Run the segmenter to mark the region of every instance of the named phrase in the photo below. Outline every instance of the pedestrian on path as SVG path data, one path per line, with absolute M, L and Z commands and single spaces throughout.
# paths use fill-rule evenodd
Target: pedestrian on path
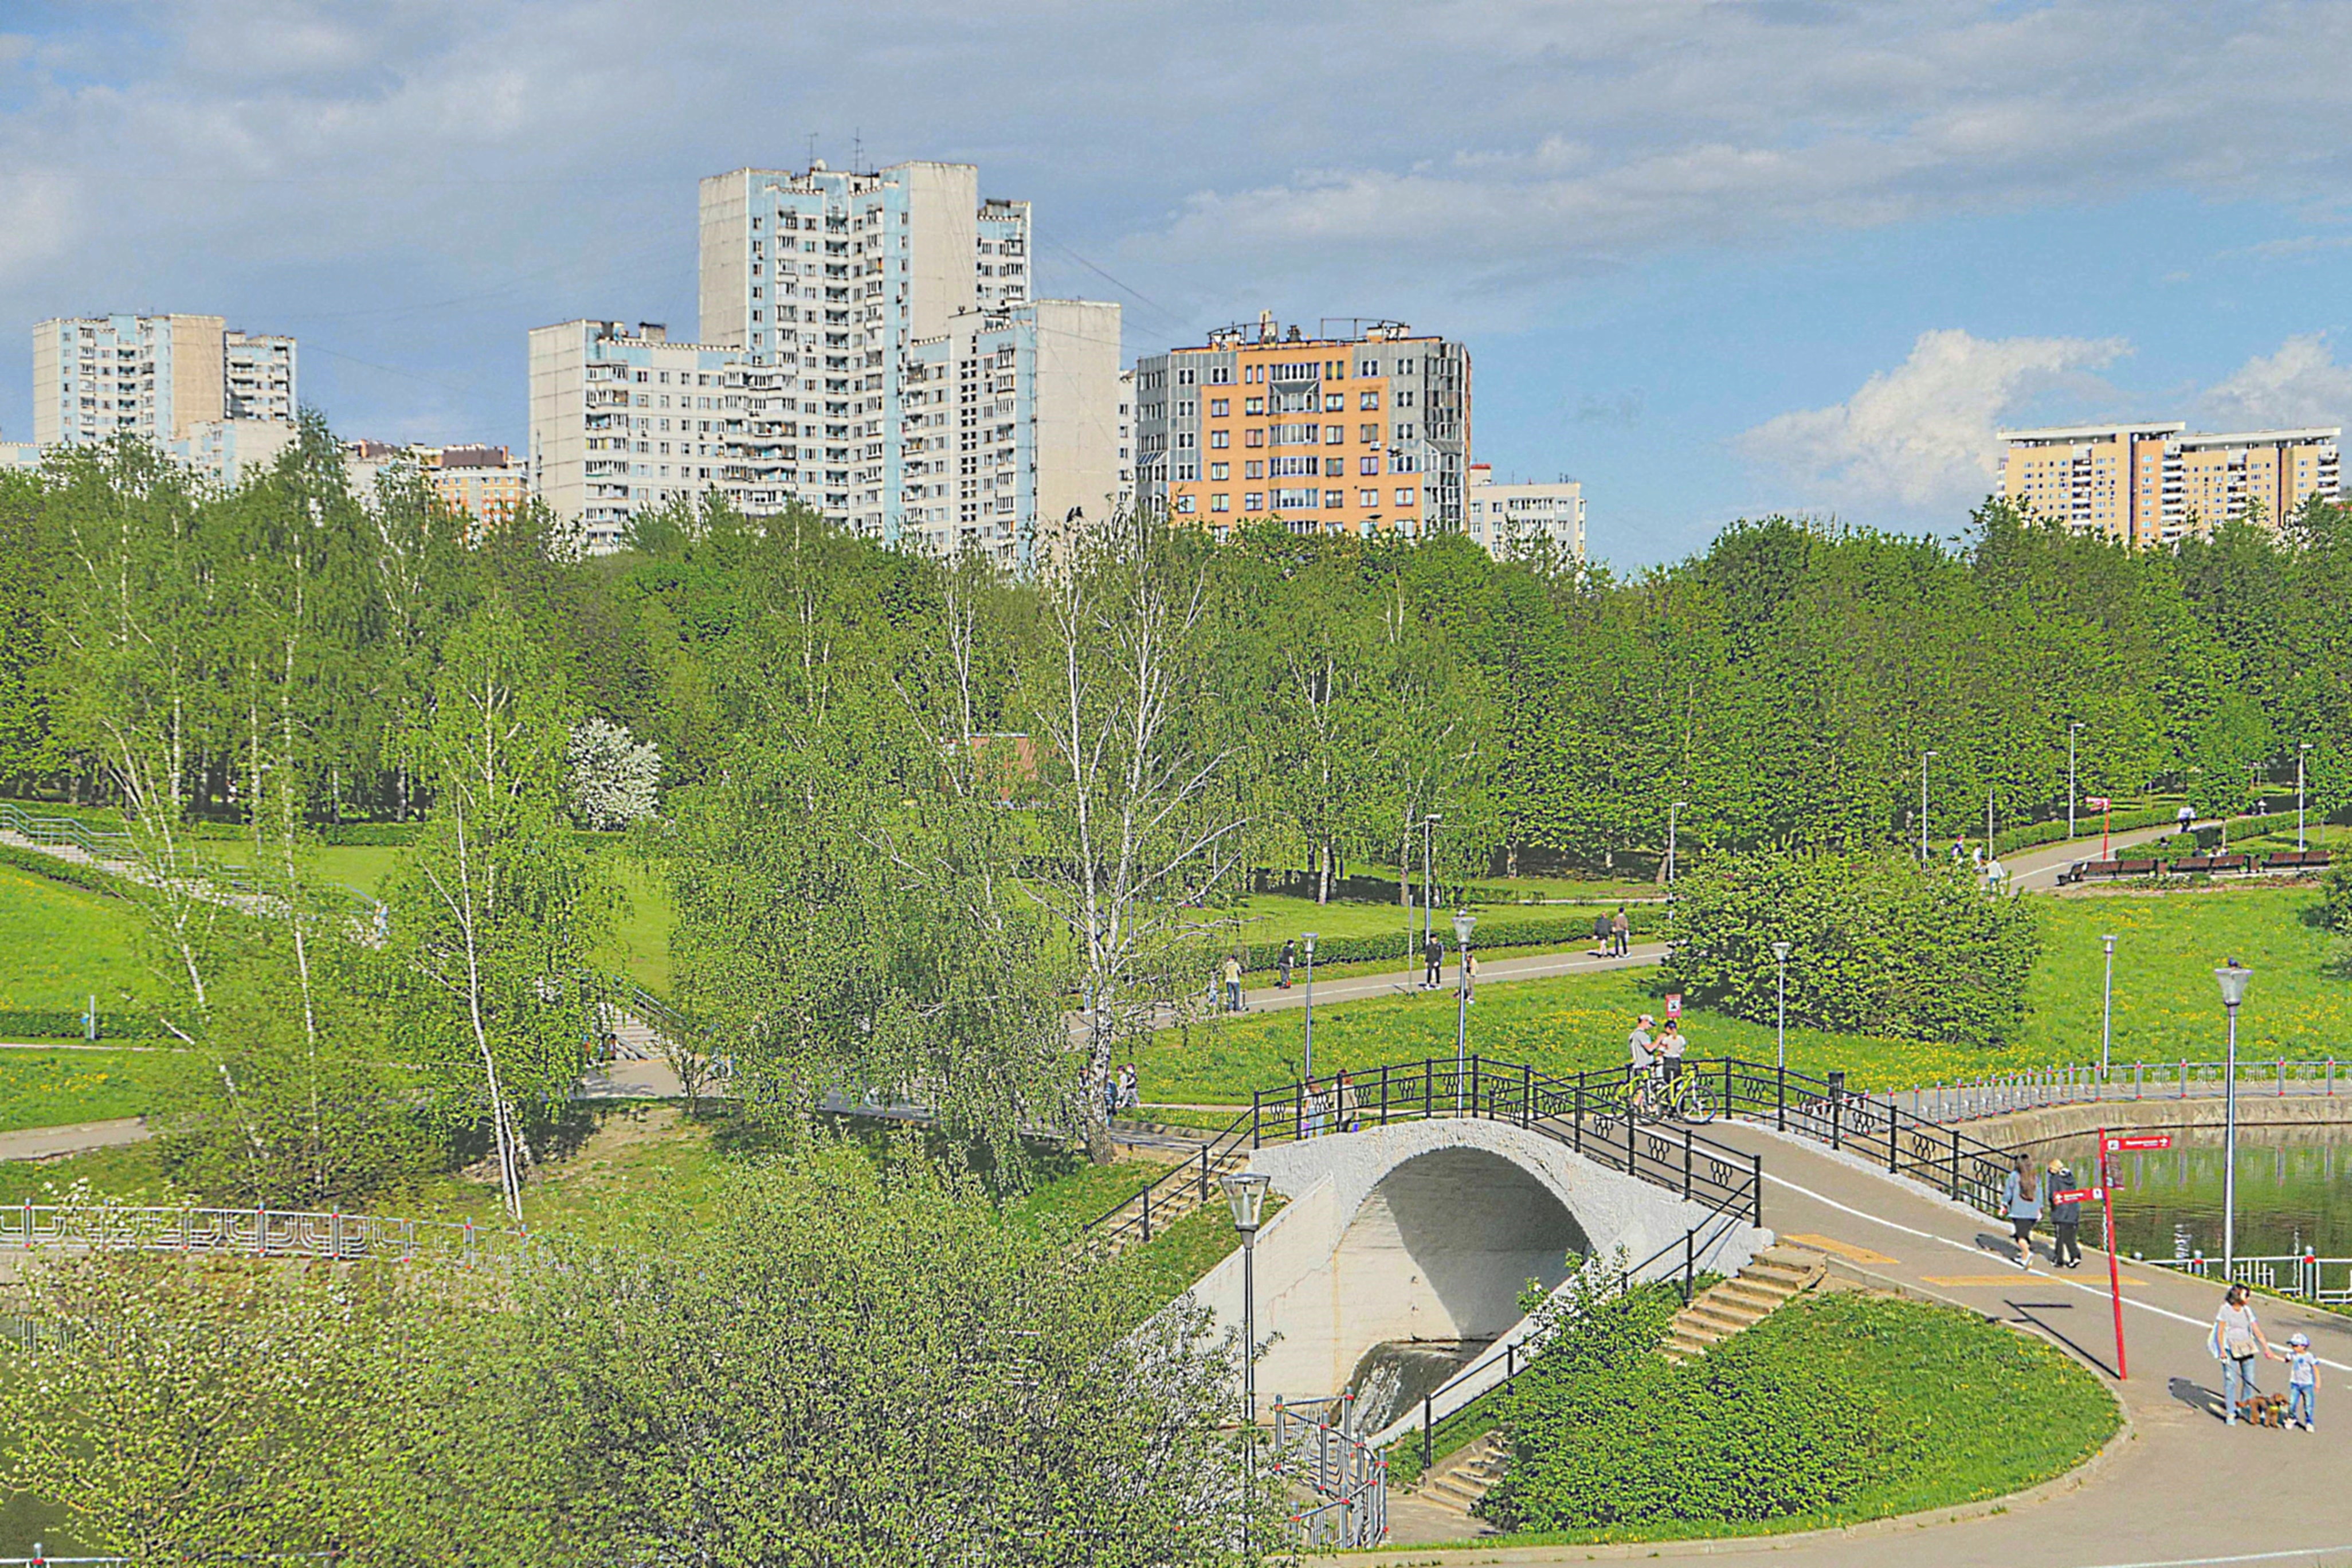
M 2048 1163 L 2047 1176 L 2051 1198 L 2050 1217 L 2053 1226 L 2053 1262 L 2059 1268 L 2079 1268 L 2083 1259 L 2079 1245 L 2080 1201 L 2059 1201 L 2058 1194 L 2078 1190 L 2079 1184 L 2074 1173 L 2059 1158 L 2054 1157 Z
M 1358 1092 L 1350 1075 L 1341 1072 L 1336 1081 L 1338 1129 L 1342 1131 L 1353 1132 L 1359 1130 L 1360 1120 L 1360 1103 Z
M 1278 988 L 1288 989 L 1292 987 L 1292 972 L 1296 957 L 1296 939 L 1286 939 L 1278 958 Z
M 2290 1336 L 2287 1360 L 2289 1394 L 2288 1426 L 2308 1432 L 2315 1430 L 2314 1409 L 2317 1382 L 2316 1359 L 2311 1349 L 2308 1335 L 2299 1331 Z
M 2242 1283 L 2230 1285 L 2219 1310 L 2208 1347 L 2224 1367 L 2225 1425 L 2237 1425 L 2239 1410 L 2259 1394 L 2252 1378 L 2252 1362 L 2258 1354 L 2273 1360 L 2282 1359 L 2278 1352 L 2270 1346 L 2253 1310 L 2249 1288 Z
M 2011 1221 L 2019 1254 L 2016 1266 L 2030 1272 L 2032 1258 L 2031 1237 L 2042 1215 L 2042 1188 L 2028 1160 L 2021 1156 L 2017 1158 L 2003 1187 L 2003 1213 Z
M 1593 937 L 1596 946 L 1588 956 L 1607 957 L 1611 952 L 1612 925 L 1610 918 L 1605 911 L 1595 913 L 1593 923 Z
M 1132 1111 L 1139 1109 L 1139 1074 L 1136 1064 L 1129 1062 L 1121 1067 L 1118 1078 L 1118 1106 L 1119 1110 Z
M 1308 1138 L 1319 1136 L 1323 1130 L 1327 1103 L 1326 1096 L 1312 1079 L 1308 1079 L 1303 1086 L 1302 1109 L 1304 1119 L 1303 1136 Z
M 1423 988 L 1435 990 L 1441 983 L 1444 944 L 1433 931 L 1426 937 L 1423 950 L 1424 964 Z
M 1611 919 L 1610 956 L 1628 956 L 1630 950 L 1630 921 L 1625 905 L 1620 904 Z
M 1478 963 L 1475 952 L 1465 945 L 1461 952 L 1461 968 L 1463 993 L 1467 1003 L 1475 1005 L 1475 994 L 1478 967 Z
M 1657 1041 L 1657 1054 L 1663 1080 L 1670 1087 L 1679 1078 L 1687 1047 L 1686 1039 L 1681 1032 L 1678 1020 L 1670 1017 L 1664 1026 Z
M 1651 1030 L 1654 1024 L 1653 1015 L 1643 1014 L 1639 1016 L 1629 1038 L 1629 1064 L 1631 1071 L 1638 1078 L 1648 1074 L 1654 1065 L 1655 1056 Z
M 1229 954 L 1223 967 L 1226 1011 L 1238 1013 L 1242 1005 L 1242 966 L 1237 955 Z

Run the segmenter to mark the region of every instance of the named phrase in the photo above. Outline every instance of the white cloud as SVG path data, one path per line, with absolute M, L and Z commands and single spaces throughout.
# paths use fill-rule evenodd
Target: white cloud
M 1963 330 L 1923 332 L 1902 365 L 1872 375 L 1850 399 L 1829 406 L 1784 414 L 1744 432 L 1735 443 L 1742 456 L 1783 470 L 1805 485 L 1850 503 L 1894 505 L 1910 512 L 1943 514 L 1983 499 L 1998 468 L 1996 430 L 2053 389 L 2096 385 L 2092 374 L 2130 351 L 2122 339 L 2040 338 L 1978 339 Z
M 2205 392 L 2199 400 L 2199 413 L 2217 429 L 2235 430 L 2343 425 L 2352 414 L 2352 367 L 2336 363 L 2325 337 L 2318 334 L 2292 336 L 2274 353 L 2253 357 L 2230 376 Z

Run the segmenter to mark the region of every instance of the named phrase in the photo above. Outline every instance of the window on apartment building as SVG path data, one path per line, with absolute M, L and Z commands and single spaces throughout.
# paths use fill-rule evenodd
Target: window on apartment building
M 1244 406 L 1245 415 L 1250 416 L 1263 415 L 1265 411 L 1265 400 L 1262 397 L 1253 397 L 1245 400 Z
M 1264 492 L 1245 492 L 1244 499 L 1244 511 L 1254 512 L 1264 510 Z
M 1252 447 L 1263 447 L 1265 444 L 1265 432 L 1262 427 L 1249 429 L 1245 434 L 1245 446 Z
M 1342 510 L 1346 503 L 1346 492 L 1340 489 L 1330 489 L 1323 492 L 1323 504 L 1326 510 Z
M 1379 500 L 1380 491 L 1376 489 L 1360 489 L 1358 493 L 1358 505 L 1362 508 L 1375 508 L 1380 504 Z
M 1380 394 L 1375 391 L 1366 391 L 1360 395 L 1359 409 L 1365 411 L 1374 411 L 1380 408 Z
M 1230 413 L 1230 399 L 1212 399 L 1210 405 L 1210 414 L 1212 417 L 1228 416 Z
M 1326 394 L 1322 402 L 1322 412 L 1339 412 L 1343 410 L 1345 406 L 1344 394 Z
M 1377 475 L 1380 471 L 1380 458 L 1375 455 L 1364 455 L 1359 458 L 1359 475 Z
M 1180 513 L 1188 514 L 1194 512 L 1194 499 L 1190 493 L 1177 497 L 1174 510 Z
M 1181 367 L 1176 372 L 1176 385 L 1195 385 L 1196 376 L 1195 369 L 1189 367 Z
M 1323 472 L 1325 477 L 1336 478 L 1344 476 L 1346 472 L 1345 459 L 1340 458 L 1325 458 L 1323 464 Z
M 1207 381 L 1213 384 L 1231 384 L 1234 380 L 1234 372 L 1232 366 L 1213 366 L 1209 371 Z
M 646 384 L 649 382 L 649 373 L 644 370 L 636 370 L 634 378 L 636 384 Z
M 1245 478 L 1253 479 L 1261 479 L 1266 477 L 1266 463 L 1262 460 L 1254 460 L 1245 463 Z
M 1411 407 L 1414 405 L 1415 394 L 1410 389 L 1398 391 L 1395 395 L 1394 405 L 1399 408 Z
M 1366 360 L 1359 363 L 1357 374 L 1360 377 L 1371 377 L 1379 374 L 1379 362 L 1375 360 Z
M 1414 426 L 1410 423 L 1399 423 L 1394 427 L 1394 439 L 1398 441 L 1407 441 L 1414 439 Z
M 1401 487 L 1394 491 L 1395 506 L 1402 508 L 1413 506 L 1417 491 L 1412 489 Z
M 1223 449 L 1229 447 L 1229 431 L 1220 429 L 1210 432 L 1209 446 L 1213 448 Z
M 1230 511 L 1230 497 L 1228 493 L 1219 492 L 1211 495 L 1211 511 L 1222 513 Z

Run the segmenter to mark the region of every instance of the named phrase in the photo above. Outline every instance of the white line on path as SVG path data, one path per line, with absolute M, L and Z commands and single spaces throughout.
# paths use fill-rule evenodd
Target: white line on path
M 1845 1214 L 1982 1258 L 1983 1250 L 1974 1246 L 1913 1227 L 1854 1208 L 1768 1172 L 1766 1180 Z M 2210 1327 L 2204 1321 L 2127 1297 L 2123 1304 L 2201 1329 Z M 2093 1287 L 2030 1270 L 2021 1271 L 2021 1277 L 2067 1288 L 2098 1299 L 2109 1299 L 2109 1293 L 2098 1291 Z M 2189 1563 L 2248 1562 L 2262 1561 L 2261 1557 L 2183 1560 Z M 2321 1363 L 2339 1371 L 2352 1372 L 2352 1366 L 2315 1356 Z M 2164 1564 L 2112 1564 L 2109 1568 L 2168 1568 Z M 2268 1554 L 2273 1556 L 2309 1555 L 2315 1552 L 2352 1549 L 2326 1548 L 2304 1552 Z
M 2217 1557 L 2202 1557 L 2097 1565 L 2097 1568 L 2220 1568 L 2220 1565 L 2282 1561 L 2312 1557 L 2338 1552 L 2352 1553 L 2352 1544 L 2277 1551 Z

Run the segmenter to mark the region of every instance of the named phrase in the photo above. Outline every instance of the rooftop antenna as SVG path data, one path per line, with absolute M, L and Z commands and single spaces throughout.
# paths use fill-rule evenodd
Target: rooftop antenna
M 815 161 L 815 150 L 817 140 L 817 133 L 813 130 L 807 136 L 807 167 L 813 167 Z
M 853 155 L 851 168 L 853 174 L 865 172 L 864 167 L 865 161 L 863 153 L 862 128 L 858 128 L 854 133 L 853 145 Z

